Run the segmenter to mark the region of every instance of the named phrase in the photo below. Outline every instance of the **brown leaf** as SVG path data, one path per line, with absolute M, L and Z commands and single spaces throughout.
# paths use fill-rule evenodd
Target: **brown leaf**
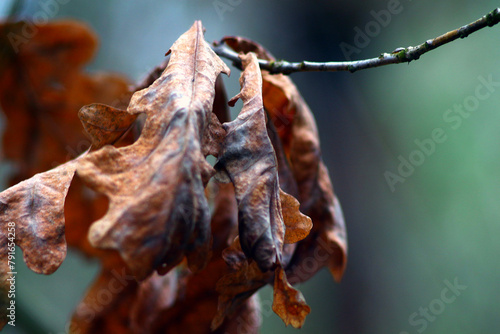
M 327 265 L 336 281 L 340 280 L 344 272 L 347 260 L 347 240 L 344 220 L 340 205 L 334 194 L 328 171 L 321 159 L 319 139 L 313 115 L 295 87 L 289 78 L 282 75 L 269 75 L 264 76 L 265 88 L 269 95 L 273 95 L 275 100 L 280 97 L 289 101 L 279 106 L 295 109 L 295 116 L 292 125 L 292 138 L 289 153 L 291 168 L 298 185 L 301 211 L 312 219 L 313 227 L 309 237 L 299 243 L 293 258 L 287 269 L 288 276 L 291 282 L 302 282 L 309 279 L 323 266 Z M 315 263 L 314 270 L 304 267 L 312 259 Z M 272 105 L 265 109 L 281 112 L 279 108 Z
M 203 334 L 209 332 L 210 325 L 217 309 L 218 295 L 215 290 L 216 284 L 220 277 L 227 273 L 228 269 L 221 255 L 222 250 L 229 245 L 229 239 L 233 239 L 236 232 L 237 218 L 237 211 L 233 185 L 229 184 L 213 184 L 215 189 L 212 189 L 212 193 L 215 198 L 211 226 L 214 234 L 213 249 L 213 256 L 206 268 L 196 273 L 189 272 L 185 277 L 183 286 L 177 294 L 177 298 L 172 307 L 156 310 L 156 320 L 152 323 L 151 332 L 158 333 L 166 332 L 171 333 L 184 333 Z
M 103 269 L 86 293 L 84 298 L 77 307 L 72 317 L 69 329 L 69 333 L 90 334 L 121 333 L 131 333 L 130 326 L 129 327 L 131 306 L 136 299 L 138 288 L 138 284 L 135 279 L 131 274 L 126 265 L 116 252 L 108 251 L 109 252 L 103 261 Z
M 13 185 L 39 172 L 45 171 L 76 157 L 87 149 L 90 143 L 81 127 L 77 112 L 83 105 L 96 102 L 104 103 L 118 107 L 126 106 L 130 97 L 127 80 L 119 75 L 102 73 L 87 75 L 82 72 L 82 67 L 92 56 L 96 50 L 97 39 L 93 32 L 84 24 L 73 21 L 54 21 L 37 27 L 37 32 L 30 40 L 19 39 L 20 44 L 10 43 L 15 36 L 23 38 L 22 29 L 25 23 L 0 23 L 0 47 L 3 51 L 0 69 L 0 105 L 6 117 L 7 125 L 2 139 L 3 157 L 16 164 L 17 169 L 11 180 Z
M 79 247 L 88 254 L 93 254 L 86 240 L 87 228 L 94 219 L 100 215 L 99 207 L 107 202 L 98 197 L 88 196 L 89 190 L 73 183 L 68 197 L 64 198 L 76 166 L 71 162 L 51 171 L 32 176 L 77 156 L 90 145 L 76 113 L 81 106 L 93 102 L 100 102 L 118 106 L 126 105 L 130 97 L 128 93 L 128 82 L 124 77 L 114 74 L 99 73 L 91 75 L 83 73 L 82 68 L 95 52 L 97 39 L 88 26 L 74 21 L 54 21 L 37 27 L 37 33 L 27 40 L 22 33 L 24 22 L 12 23 L 0 23 L 0 105 L 5 117 L 6 125 L 2 140 L 2 159 L 6 159 L 16 167 L 9 177 L 9 183 L 14 184 L 29 177 L 33 177 L 2 193 L 1 197 L 9 201 L 7 208 L 2 208 L 15 215 L 12 210 L 18 208 L 17 214 L 24 210 L 23 205 L 32 201 L 39 211 L 17 217 L 4 215 L 0 219 L 11 219 L 19 226 L 18 237 L 22 236 L 24 250 L 26 260 L 34 271 L 48 274 L 54 271 L 65 257 L 66 245 Z M 0 276 L 4 277 L 8 268 L 1 267 Z M 40 221 L 42 215 L 51 220 Z M 49 198 L 40 193 L 51 193 Z M 63 203 L 67 214 L 63 216 Z M 4 251 L 4 239 L 0 247 Z M 38 184 L 30 190 L 31 184 Z M 28 228 L 25 221 L 30 221 Z M 56 190 L 58 195 L 54 198 Z
M 204 334 L 209 332 L 210 324 L 216 312 L 218 295 L 215 290 L 216 281 L 227 272 L 227 268 L 221 256 L 221 251 L 228 246 L 228 238 L 234 234 L 237 218 L 236 203 L 232 184 L 221 184 L 212 190 L 214 198 L 214 212 L 212 218 L 212 228 L 214 232 L 214 256 L 206 268 L 196 273 L 189 272 L 182 264 L 164 276 L 152 275 L 140 283 L 136 283 L 121 258 L 109 256 L 104 259 L 103 270 L 74 315 L 71 326 L 74 331 L 81 334 L 118 332 L 125 333 L 181 333 Z M 236 312 L 234 322 L 229 319 L 221 325 L 220 333 L 225 333 L 234 327 L 239 328 L 258 328 L 258 314 L 253 301 L 248 301 Z M 122 303 L 127 303 L 125 308 Z
M 239 236 L 230 247 L 223 252 L 223 257 L 233 272 L 223 276 L 217 283 L 217 290 L 220 294 L 218 310 L 211 327 L 216 329 L 225 317 L 230 315 L 261 287 L 272 280 L 273 274 L 269 269 L 276 264 L 283 271 L 281 265 L 285 235 L 285 223 L 288 228 L 287 239 L 290 243 L 303 239 L 311 228 L 311 220 L 299 212 L 299 204 L 294 198 L 281 190 L 279 186 L 277 159 L 268 133 L 262 101 L 262 79 L 255 54 L 250 53 L 246 55 L 240 55 L 244 69 L 240 78 L 241 92 L 229 102 L 232 104 L 240 97 L 243 101 L 243 108 L 236 120 L 223 125 L 227 132 L 222 151 L 221 157 L 216 165 L 217 170 L 228 175 L 234 185 L 238 204 Z M 297 316 L 285 314 L 289 311 L 294 312 L 294 308 L 284 310 L 280 309 L 280 315 L 286 323 Z M 285 209 L 287 222 L 283 223 L 282 204 L 286 205 Z M 291 294 L 287 289 L 277 295 Z M 256 260 L 248 262 L 246 258 Z M 290 254 L 285 254 L 288 261 Z
M 10 278 L 9 272 L 16 271 L 8 266 L 7 254 L 15 251 L 13 247 L 14 243 L 22 249 L 25 262 L 30 269 L 38 273 L 51 274 L 60 266 L 66 255 L 66 247 L 64 221 L 64 200 L 76 168 L 76 161 L 71 161 L 52 170 L 34 176 L 0 193 L 0 253 L 5 260 L 0 265 L 0 305 L 4 306 L 8 303 L 7 298 L 7 293 L 10 283 L 6 278 Z M 6 322 L 6 316 L 4 307 L 0 313 L 0 329 Z M 15 258 L 11 261 L 15 264 Z
M 103 218 L 93 224 L 89 233 L 90 242 L 97 247 L 117 249 L 138 279 L 143 279 L 163 265 L 163 273 L 180 262 L 186 254 L 191 270 L 198 270 L 205 265 L 210 253 L 210 221 L 208 205 L 204 195 L 204 186 L 214 171 L 203 156 L 201 143 L 210 126 L 215 122 L 211 114 L 214 95 L 214 84 L 220 72 L 229 73 L 229 69 L 214 53 L 204 40 L 201 22 L 196 22 L 189 31 L 182 35 L 172 47 L 169 63 L 162 75 L 148 88 L 135 93 L 128 108 L 130 114 L 146 113 L 147 119 L 140 137 L 133 145 L 120 148 L 106 146 L 88 156 L 80 165 L 77 172 L 91 188 L 106 195 L 110 201 L 108 212 Z
M 262 271 L 270 270 L 276 261 L 280 261 L 284 235 L 284 226 L 280 204 L 276 157 L 271 143 L 267 134 L 265 116 L 262 103 L 261 92 L 262 83 L 260 71 L 254 54 L 249 54 L 241 57 L 245 69 L 240 78 L 242 91 L 228 102 L 233 105 L 240 97 L 243 101 L 243 107 L 237 119 L 223 125 L 227 133 L 223 145 L 222 154 L 216 166 L 217 170 L 228 175 L 235 187 L 236 197 L 238 202 L 239 232 L 241 246 L 247 257 L 255 260 Z
M 280 195 L 281 204 L 284 222 L 286 227 L 284 239 L 284 242 L 289 244 L 297 242 L 306 238 L 310 231 L 312 227 L 312 222 L 310 218 L 302 214 L 299 210 L 300 203 L 292 196 L 288 194 L 281 190 Z
M 219 294 L 217 312 L 212 322 L 211 328 L 214 330 L 220 326 L 226 317 L 232 316 L 240 306 L 259 289 L 271 281 L 274 273 L 271 271 L 262 272 L 255 261 L 248 262 L 241 248 L 239 238 L 236 238 L 232 245 L 224 253 L 224 258 L 233 269 L 234 271 L 228 273 L 218 280 L 216 289 Z
M 83 125 L 85 130 L 90 136 L 92 140 L 92 148 L 96 150 L 108 144 L 113 144 L 118 140 L 129 130 L 136 119 L 137 115 L 102 104 L 94 103 L 81 108 L 78 115 Z
M 245 334 L 258 334 L 262 321 L 262 317 L 260 313 L 260 303 L 258 294 L 254 294 L 248 299 L 245 302 L 236 312 L 233 316 L 226 320 L 226 322 L 219 328 L 212 333 L 216 334 L 226 334 L 230 333 Z
M 66 245 L 64 235 L 64 201 L 70 184 L 75 172 L 77 160 L 73 160 L 52 170 L 38 174 L 0 193 L 0 225 L 6 229 L 8 222 L 15 222 L 15 235 L 16 243 L 23 251 L 25 261 L 28 267 L 38 273 L 49 274 L 55 271 L 62 262 L 66 254 Z M 6 253 L 7 233 L 1 233 L 0 240 L 2 254 Z
M 281 317 L 287 326 L 290 324 L 295 328 L 301 328 L 303 325 L 306 317 L 310 312 L 310 307 L 306 304 L 303 296 L 301 292 L 295 289 L 288 283 L 285 272 L 281 266 L 278 266 L 275 271 L 275 279 L 274 286 L 273 303 L 272 307 L 273 311 Z
M 287 273 L 291 282 L 296 283 L 306 281 L 324 266 L 328 266 L 336 281 L 340 280 L 345 269 L 347 258 L 347 241 L 344 221 L 340 205 L 334 194 L 327 169 L 321 159 L 320 143 L 314 118 L 312 113 L 289 77 L 281 74 L 271 75 L 266 71 L 262 71 L 263 81 L 263 103 L 280 137 L 285 153 L 298 186 L 301 212 L 312 218 L 313 227 L 308 237 L 299 242 L 291 263 L 287 267 Z M 256 51 L 262 59 L 274 60 L 273 56 L 266 51 L 263 47 L 252 41 L 239 37 L 227 37 L 223 39 L 236 51 Z M 313 260 L 315 264 L 314 269 L 304 267 L 306 260 Z

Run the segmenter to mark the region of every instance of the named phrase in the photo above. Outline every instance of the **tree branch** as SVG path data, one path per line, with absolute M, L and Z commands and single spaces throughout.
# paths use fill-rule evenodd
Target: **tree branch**
M 384 53 L 376 58 L 355 61 L 333 62 L 312 62 L 308 61 L 296 62 L 289 62 L 284 60 L 276 61 L 270 61 L 259 59 L 261 69 L 267 70 L 271 73 L 277 73 L 290 74 L 296 72 L 327 71 L 331 72 L 344 71 L 348 71 L 352 73 L 359 70 L 378 67 L 391 64 L 396 64 L 419 59 L 421 55 L 459 38 L 464 38 L 473 33 L 486 27 L 492 27 L 500 22 L 500 8 L 497 8 L 486 15 L 475 21 L 459 28 L 427 41 L 415 47 L 411 46 L 404 48 L 398 48 L 390 53 Z M 217 54 L 232 61 L 233 65 L 241 69 L 241 61 L 236 53 L 222 43 L 218 43 L 212 47 Z

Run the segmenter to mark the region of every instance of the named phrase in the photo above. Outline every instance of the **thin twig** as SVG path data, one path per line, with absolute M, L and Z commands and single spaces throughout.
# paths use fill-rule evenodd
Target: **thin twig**
M 288 74 L 296 72 L 325 71 L 335 72 L 340 71 L 345 71 L 354 72 L 359 70 L 378 67 L 386 65 L 408 62 L 419 59 L 420 56 L 438 47 L 453 41 L 459 38 L 465 38 L 470 34 L 486 27 L 492 27 L 500 22 L 500 7 L 477 20 L 471 23 L 437 37 L 429 40 L 415 47 L 411 46 L 404 48 L 399 48 L 390 53 L 384 53 L 376 58 L 355 61 L 333 62 L 312 62 L 308 61 L 296 62 L 289 62 L 284 60 L 274 61 L 270 61 L 259 59 L 261 69 L 267 70 L 271 73 L 279 73 Z M 220 56 L 231 60 L 236 67 L 241 68 L 241 61 L 236 53 L 223 44 L 218 44 L 213 46 L 214 51 Z

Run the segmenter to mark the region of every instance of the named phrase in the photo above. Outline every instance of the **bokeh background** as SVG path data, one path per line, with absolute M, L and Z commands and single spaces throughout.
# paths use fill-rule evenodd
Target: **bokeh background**
M 468 333 L 497 333 L 500 323 L 500 224 L 500 85 L 493 86 L 489 97 L 480 101 L 456 129 L 443 119 L 448 110 L 472 100 L 482 77 L 500 83 L 500 25 L 484 30 L 428 53 L 415 62 L 350 73 L 295 73 L 292 77 L 315 114 L 322 142 L 323 155 L 343 207 L 348 229 L 349 261 L 343 282 L 335 284 L 326 269 L 299 287 L 312 309 L 302 330 L 287 329 L 276 315 L 264 312 L 262 333 Z M 100 36 L 102 46 L 87 71 L 105 70 L 124 73 L 135 81 L 161 60 L 171 44 L 199 18 L 206 28 L 206 39 L 212 41 L 227 35 L 243 35 L 262 43 L 279 58 L 290 60 L 346 60 L 340 46 L 344 42 L 355 47 L 356 27 L 364 31 L 367 24 L 374 21 L 373 13 L 394 5 L 396 0 L 378 1 L 251 1 L 247 0 L 169 1 L 25 0 L 19 8 L 19 17 L 29 17 L 41 10 L 41 4 L 55 1 L 60 5 L 53 18 L 68 17 L 86 21 Z M 55 275 L 43 276 L 32 273 L 18 260 L 16 328 L 6 326 L 5 333 L 63 333 L 71 312 L 98 271 L 98 264 L 71 253 Z M 398 8 L 402 9 L 351 58 L 356 59 L 373 57 L 401 46 L 414 45 L 479 18 L 499 5 L 497 1 L 433 0 L 401 0 Z M 407 159 L 419 149 L 415 141 L 428 139 L 436 128 L 442 128 L 447 138 L 406 178 L 391 189 L 384 175 L 387 171 L 397 174 L 401 157 Z M 451 303 L 440 303 L 447 282 L 465 286 Z M 234 69 L 231 78 L 225 81 L 231 96 L 237 92 L 239 71 Z M 14 1 L 1 0 L 0 17 L 7 16 Z M 261 299 L 272 299 L 272 289 L 266 288 L 261 293 Z M 220 9 L 221 3 L 227 5 L 225 13 Z M 421 311 L 430 308 L 427 318 Z

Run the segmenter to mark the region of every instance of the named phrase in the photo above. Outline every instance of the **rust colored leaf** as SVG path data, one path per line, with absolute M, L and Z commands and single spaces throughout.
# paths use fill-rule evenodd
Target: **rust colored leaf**
M 272 281 L 273 273 L 272 271 L 261 272 L 256 262 L 248 262 L 241 248 L 240 242 L 237 237 L 232 245 L 224 253 L 224 258 L 233 271 L 228 273 L 218 280 L 216 288 L 219 295 L 217 313 L 213 319 L 211 327 L 213 331 L 220 326 L 226 317 L 231 317 L 241 305 L 259 289 Z
M 138 288 L 138 283 L 131 274 L 126 265 L 117 253 L 109 250 L 109 254 L 103 259 L 103 269 L 97 278 L 87 292 L 84 298 L 77 307 L 72 317 L 69 329 L 69 333 L 90 334 L 121 333 L 131 333 L 129 324 L 131 306 L 136 299 Z
M 316 263 L 317 270 L 327 265 L 336 281 L 340 280 L 344 272 L 347 260 L 347 240 L 344 220 L 340 205 L 334 194 L 328 171 L 321 159 L 321 155 L 319 139 L 314 118 L 310 110 L 289 78 L 282 75 L 266 75 L 264 79 L 264 89 L 277 100 L 277 96 L 289 102 L 266 107 L 267 110 L 273 110 L 277 113 L 284 108 L 293 108 L 295 116 L 292 125 L 292 138 L 289 151 L 290 165 L 298 185 L 301 211 L 312 219 L 313 227 L 308 237 L 299 243 L 293 258 L 287 269 L 290 281 L 295 282 L 303 282 L 313 276 L 316 272 L 304 268 L 307 259 L 313 259 Z M 318 256 L 318 254 L 326 254 L 326 256 Z
M 17 237 L 29 267 L 39 273 L 49 274 L 56 270 L 66 253 L 66 245 L 80 248 L 87 254 L 95 254 L 86 241 L 87 229 L 91 222 L 101 215 L 100 207 L 107 204 L 105 199 L 89 195 L 89 191 L 79 184 L 72 184 L 69 196 L 64 199 L 76 166 L 73 161 L 45 173 L 41 173 L 75 157 L 86 150 L 90 144 L 77 116 L 78 110 L 82 105 L 97 102 L 118 106 L 126 106 L 130 97 L 127 80 L 120 75 L 103 73 L 89 75 L 82 72 L 83 65 L 90 60 L 96 49 L 97 39 L 93 32 L 84 24 L 73 21 L 54 21 L 37 27 L 37 33 L 27 40 L 21 31 L 26 23 L 0 23 L 0 107 L 5 116 L 6 125 L 2 140 L 2 158 L 13 163 L 15 168 L 8 181 L 11 185 L 27 178 L 31 178 L 0 194 L 3 201 L 2 210 L 7 210 L 0 216 L 2 233 L 4 229 L 3 219 L 17 223 Z M 0 270 L 0 276 L 4 277 L 9 270 L 4 265 Z M 26 204 L 31 202 L 36 211 L 30 212 Z M 1 240 L 0 247 L 3 254 L 6 240 Z M 67 214 L 63 216 L 63 205 Z M 5 319 L 3 313 L 0 323 Z
M 281 266 L 284 239 L 291 243 L 304 239 L 311 228 L 311 220 L 299 212 L 299 204 L 292 196 L 285 193 L 279 188 L 277 158 L 266 127 L 266 120 L 262 100 L 262 79 L 255 54 L 251 53 L 241 56 L 244 70 L 240 78 L 241 92 L 230 101 L 231 105 L 240 97 L 243 101 L 243 107 L 237 119 L 223 125 L 227 133 L 223 146 L 221 157 L 216 165 L 218 171 L 227 175 L 234 185 L 238 207 L 239 235 L 230 247 L 222 253 L 227 264 L 233 271 L 223 276 L 217 283 L 217 290 L 220 294 L 218 311 L 212 323 L 212 328 L 217 328 L 225 317 L 229 316 L 260 288 L 271 281 L 274 273 L 270 269 L 276 265 L 283 271 Z M 280 315 L 286 323 L 298 316 L 285 314 L 289 311 L 294 312 L 295 308 L 280 308 Z M 288 289 L 277 294 L 277 296 L 292 295 L 287 285 L 275 285 L 280 289 Z M 283 209 L 288 221 L 283 223 L 282 204 L 287 207 Z M 289 228 L 285 238 L 285 225 Z M 277 300 L 277 305 L 281 305 L 281 301 Z
M 258 334 L 262 321 L 262 317 L 260 313 L 260 303 L 258 295 L 254 294 L 248 299 L 244 303 L 231 318 L 227 319 L 225 323 L 219 328 L 212 333 L 216 334 L 240 333 L 249 334 Z
M 14 243 L 22 249 L 25 262 L 30 269 L 40 274 L 51 274 L 60 266 L 66 255 L 66 248 L 64 220 L 64 200 L 76 168 L 76 161 L 71 161 L 52 170 L 38 174 L 0 193 L 0 252 L 2 256 L 2 262 L 0 266 L 0 289 L 2 294 L 0 298 L 0 305 L 4 306 L 8 303 L 7 298 L 7 293 L 10 282 L 6 280 L 10 277 L 9 272 L 16 271 L 9 267 L 9 259 L 15 264 L 16 258 L 8 259 L 8 253 L 15 253 Z M 0 329 L 6 322 L 5 307 L 0 313 Z
M 311 308 L 307 305 L 301 292 L 293 288 L 287 280 L 286 275 L 282 267 L 276 267 L 275 275 L 273 301 L 272 307 L 274 312 L 279 315 L 287 326 L 290 324 L 295 328 L 301 328 L 303 325 L 306 317 L 310 312 Z
M 108 144 L 113 144 L 123 136 L 126 131 L 128 131 L 138 116 L 103 104 L 96 104 L 87 105 L 81 108 L 78 115 L 83 125 L 85 130 L 90 136 L 92 140 L 92 148 L 95 150 L 100 148 Z
M 310 218 L 302 214 L 299 210 L 300 203 L 292 196 L 288 194 L 281 190 L 280 195 L 281 204 L 284 222 L 286 227 L 284 239 L 284 242 L 289 244 L 297 242 L 306 238 L 310 231 L 312 227 L 312 222 Z
M 241 98 L 243 102 L 243 107 L 237 119 L 223 125 L 227 133 L 223 145 L 222 154 L 216 166 L 219 171 L 228 175 L 234 185 L 239 209 L 239 233 L 241 246 L 248 258 L 253 258 L 262 271 L 270 270 L 275 263 L 281 259 L 284 234 L 284 226 L 280 204 L 276 157 L 273 147 L 267 134 L 265 116 L 261 97 L 262 81 L 260 71 L 254 54 L 241 56 L 245 69 L 240 78 L 241 92 L 228 102 L 233 106 L 237 99 Z
M 344 271 L 346 251 L 345 230 L 339 205 L 334 196 L 327 170 L 321 162 L 318 136 L 312 115 L 288 78 L 261 73 L 254 52 L 241 56 L 244 70 L 240 78 L 241 92 L 229 101 L 232 106 L 241 97 L 244 106 L 237 119 L 230 122 L 220 74 L 230 71 L 204 40 L 201 22 L 197 22 L 174 43 L 165 62 L 140 84 L 131 100 L 122 78 L 105 74 L 90 76 L 81 73 L 81 68 L 94 52 L 96 39 L 85 26 L 66 21 L 47 25 L 28 43 L 18 44 L 19 52 L 1 53 L 5 60 L 0 63 L 0 102 L 10 125 L 5 156 L 21 165 L 19 177 L 68 159 L 68 144 L 87 148 L 90 143 L 81 144 L 83 132 L 75 130 L 77 111 L 84 104 L 78 115 L 92 141 L 92 152 L 24 181 L 0 194 L 0 252 L 7 253 L 9 246 L 7 226 L 15 221 L 16 243 L 22 248 L 27 265 L 36 272 L 47 274 L 56 270 L 66 255 L 64 206 L 66 199 L 68 243 L 101 260 L 103 269 L 73 316 L 70 331 L 77 333 L 208 333 L 211 327 L 215 333 L 240 332 L 257 333 L 261 321 L 255 291 L 274 281 L 274 310 L 288 326 L 301 327 L 310 311 L 301 293 L 289 284 L 307 279 L 315 273 L 301 268 L 312 257 L 320 267 L 327 265 L 337 279 Z M 257 52 L 260 57 L 271 57 L 266 50 L 251 41 L 230 37 L 225 42 L 240 50 Z M 0 23 L 0 49 L 12 43 L 8 36 L 19 31 L 21 25 Z M 220 179 L 228 178 L 230 184 L 208 183 L 215 171 L 206 161 L 207 154 L 219 158 L 216 168 Z M 121 147 L 112 146 L 128 134 L 131 127 L 140 128 L 140 136 Z M 4 324 L 6 301 L 3 294 L 0 298 L 0 326 Z M 0 277 L 5 283 L 9 268 L 1 263 Z M 66 197 L 75 172 L 85 185 L 76 181 Z M 19 142 L 11 141 L 16 130 L 21 134 Z M 209 203 L 214 205 L 214 214 L 210 217 Z M 0 290 L 6 293 L 8 286 L 2 282 Z
M 214 53 L 204 39 L 201 22 L 197 22 L 172 45 L 169 63 L 162 75 L 149 87 L 134 94 L 128 108 L 128 114 L 146 113 L 147 117 L 141 136 L 133 145 L 120 148 L 107 146 L 89 155 L 79 166 L 77 173 L 91 188 L 106 195 L 110 202 L 108 211 L 104 217 L 93 224 L 89 233 L 90 242 L 97 247 L 117 249 L 138 279 L 144 279 L 156 269 L 166 272 L 187 256 L 190 269 L 197 271 L 205 266 L 210 254 L 210 219 L 207 201 L 204 195 L 204 186 L 213 173 L 212 167 L 206 162 L 201 145 L 202 140 L 210 146 L 210 139 L 204 139 L 205 135 L 218 132 L 208 128 L 217 126 L 219 121 L 211 115 L 214 96 L 214 85 L 219 72 L 229 73 L 229 69 Z
M 227 248 L 229 238 L 234 238 L 237 221 L 236 201 L 232 184 L 214 185 L 212 192 L 214 197 L 214 211 L 211 222 L 214 233 L 214 256 L 204 270 L 194 273 L 186 269 L 182 264 L 164 276 L 154 275 L 137 284 L 126 265 L 119 256 L 104 258 L 103 270 L 74 314 L 70 328 L 76 333 L 84 334 L 117 333 L 181 333 L 204 334 L 209 333 L 210 324 L 216 312 L 218 296 L 215 290 L 216 281 L 227 272 L 227 268 L 221 256 L 222 249 Z M 259 323 L 259 315 L 254 300 L 250 300 L 242 305 L 233 318 L 225 321 L 216 333 L 232 333 L 231 328 L 255 329 L 251 333 L 255 333 Z
M 289 163 L 298 187 L 301 212 L 310 217 L 313 223 L 313 227 L 308 237 L 299 242 L 291 262 L 287 267 L 287 272 L 289 280 L 294 283 L 306 281 L 316 273 L 320 268 L 327 266 L 336 280 L 340 280 L 345 269 L 347 258 L 347 241 L 344 221 L 340 205 L 334 194 L 327 169 L 321 159 L 319 138 L 313 115 L 290 78 L 281 74 L 272 75 L 262 70 L 263 82 L 263 100 L 264 106 L 280 137 L 284 151 Z M 273 56 L 257 43 L 241 37 L 227 37 L 223 39 L 236 51 L 253 51 L 258 53 L 260 58 L 274 60 Z M 306 259 L 315 261 L 316 270 L 312 271 L 303 267 Z
M 228 269 L 221 255 L 223 249 L 229 246 L 229 239 L 234 239 L 237 226 L 237 209 L 234 194 L 234 187 L 230 184 L 211 184 L 216 188 L 211 190 L 214 197 L 214 211 L 212 217 L 211 225 L 214 237 L 213 244 L 213 256 L 206 268 L 196 273 L 188 272 L 184 279 L 184 283 L 178 293 L 175 303 L 170 307 L 157 310 L 156 318 L 150 328 L 152 333 L 184 333 L 203 334 L 209 332 L 210 325 L 217 309 L 218 295 L 215 290 L 216 284 L 220 277 L 227 273 Z M 224 323 L 221 328 L 226 328 Z
M 97 39 L 93 32 L 86 25 L 73 21 L 54 21 L 37 27 L 37 33 L 28 40 L 23 39 L 22 28 L 25 22 L 11 23 L 0 23 L 0 65 L 0 106 L 6 117 L 7 124 L 2 140 L 3 158 L 15 163 L 17 168 L 11 180 L 12 185 L 37 173 L 48 170 L 77 156 L 86 150 L 90 144 L 77 116 L 78 111 L 83 105 L 97 102 L 119 107 L 126 106 L 130 97 L 127 80 L 120 75 L 101 73 L 89 75 L 82 72 L 82 68 L 86 62 L 90 60 L 96 49 Z M 19 42 L 14 44 L 13 39 Z
M 73 160 L 54 169 L 34 176 L 0 193 L 0 223 L 2 230 L 0 237 L 0 244 L 2 248 L 2 254 L 6 254 L 7 236 L 6 230 L 8 222 L 15 222 L 15 242 L 23 251 L 25 261 L 28 267 L 38 273 L 49 274 L 55 271 L 62 262 L 66 254 L 66 245 L 64 235 L 64 201 L 70 184 L 75 172 L 77 160 Z

